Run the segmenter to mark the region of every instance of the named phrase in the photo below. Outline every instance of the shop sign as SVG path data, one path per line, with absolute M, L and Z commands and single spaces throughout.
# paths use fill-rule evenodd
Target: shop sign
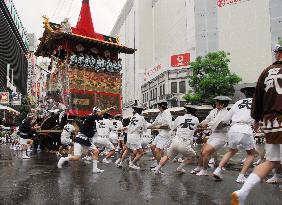
M 249 0 L 217 0 L 217 6 L 220 8 L 224 7 L 228 5 L 234 5 L 240 3 L 246 2 L 247 1 L 251 1 Z
M 9 104 L 9 92 L 0 92 L 0 104 Z
M 171 56 L 171 67 L 175 68 L 179 67 L 188 66 L 190 62 L 190 53 L 183 53 L 185 54 L 180 54 Z
M 16 105 L 21 105 L 21 94 L 18 92 L 12 92 L 12 95 L 11 104 Z
M 162 66 L 163 65 L 159 64 L 158 65 L 150 69 L 146 72 L 145 71 L 144 79 L 145 81 L 152 76 L 157 73 L 161 70 L 162 70 Z

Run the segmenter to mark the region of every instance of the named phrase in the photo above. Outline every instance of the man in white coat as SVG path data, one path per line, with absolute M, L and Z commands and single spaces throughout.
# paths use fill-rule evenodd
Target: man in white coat
M 180 165 L 177 169 L 176 171 L 179 172 L 184 173 L 185 171 L 183 168 L 186 163 L 187 158 L 193 158 L 197 155 L 193 148 L 193 137 L 194 133 L 196 130 L 199 123 L 199 122 L 198 118 L 194 116 L 196 111 L 195 106 L 191 105 L 185 105 L 186 111 L 188 113 L 183 116 L 178 116 L 174 122 L 174 124 L 172 128 L 172 130 L 176 130 L 176 135 L 173 139 L 171 144 L 169 148 L 168 147 L 167 155 L 163 157 L 162 158 L 158 166 L 151 170 L 155 173 L 159 173 L 161 168 L 166 164 L 169 159 L 172 159 L 178 155 L 179 153 L 183 155 L 186 159 Z
M 141 143 L 142 143 L 141 139 L 143 132 L 147 132 L 147 123 L 143 116 L 141 115 L 143 110 L 144 109 L 140 106 L 134 106 L 132 107 L 133 111 L 133 115 L 134 114 L 130 121 L 129 125 L 125 128 L 122 130 L 127 130 L 127 141 L 125 147 L 125 149 L 122 155 L 121 159 L 118 164 L 119 167 L 121 167 L 123 162 L 127 156 L 130 149 L 133 152 L 132 155 L 129 165 L 130 168 L 137 170 L 141 169 L 140 168 L 136 163 L 138 162 L 143 155 L 143 151 Z
M 112 156 L 115 154 L 115 146 L 111 143 L 109 138 L 110 132 L 110 128 L 112 124 L 110 120 L 109 119 L 110 115 L 107 113 L 106 112 L 103 116 L 103 119 L 98 121 L 96 124 L 97 136 L 95 136 L 93 137 L 93 141 L 94 145 L 101 146 L 102 146 L 110 150 L 106 156 L 102 161 L 103 163 L 108 164 L 112 161 L 108 160 Z
M 195 169 L 191 171 L 192 174 L 196 174 L 198 176 L 208 176 L 208 172 L 207 171 L 209 159 L 213 153 L 217 151 L 225 145 L 227 141 L 227 128 L 218 128 L 219 123 L 221 122 L 223 118 L 227 115 L 228 111 L 226 108 L 228 104 L 231 99 L 229 97 L 225 96 L 218 96 L 214 98 L 216 101 L 216 108 L 212 110 L 206 118 L 206 119 L 201 122 L 199 126 L 201 127 L 199 128 L 209 129 L 213 132 L 212 133 L 209 137 L 208 141 L 204 145 L 201 151 L 200 157 L 199 160 L 198 165 Z
M 152 143 L 151 148 L 153 154 L 155 158 L 155 160 L 151 167 L 152 168 L 156 167 L 160 161 L 162 156 L 162 153 L 167 149 L 170 144 L 171 140 L 171 136 L 172 118 L 171 114 L 169 110 L 167 110 L 167 105 L 168 105 L 166 101 L 161 101 L 158 103 L 158 107 L 160 111 L 160 112 L 154 122 L 147 128 L 154 129 L 160 129 L 159 134 L 157 135 Z
M 251 109 L 252 99 L 255 89 L 254 87 L 245 87 L 240 90 L 245 94 L 246 98 L 238 101 L 234 104 L 220 124 L 225 125 L 222 123 L 228 124 L 232 121 L 231 127 L 228 133 L 229 141 L 229 150 L 223 157 L 219 165 L 213 173 L 213 176 L 218 180 L 223 180 L 222 171 L 223 167 L 225 166 L 232 156 L 233 157 L 238 151 L 239 144 L 247 152 L 247 156 L 245 160 L 241 171 L 236 181 L 238 183 L 244 183 L 246 179 L 245 175 L 253 161 L 255 157 L 255 145 L 253 137 L 253 133 L 252 124 L 254 123 L 254 119 L 251 116 Z

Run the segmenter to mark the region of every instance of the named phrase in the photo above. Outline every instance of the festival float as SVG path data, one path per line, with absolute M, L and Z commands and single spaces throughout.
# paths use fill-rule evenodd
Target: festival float
M 119 41 L 118 37 L 113 37 L 101 34 L 95 32 L 90 11 L 89 0 L 83 0 L 79 18 L 76 27 L 72 27 L 67 18 L 60 24 L 49 22 L 48 18 L 44 15 L 44 31 L 43 35 L 40 39 L 40 43 L 35 54 L 37 56 L 47 57 L 51 59 L 50 69 L 53 71 L 50 75 L 47 84 L 47 90 L 50 95 L 54 97 L 56 101 L 64 104 L 68 109 L 68 114 L 72 116 L 77 116 L 82 117 L 90 114 L 94 105 L 102 109 L 113 106 L 118 107 L 112 114 L 120 114 L 122 109 L 121 82 L 122 77 L 120 72 L 122 69 L 121 59 L 118 58 L 118 53 L 133 54 L 136 50 L 122 45 Z
M 89 0 L 83 0 L 79 18 L 76 27 L 72 27 L 67 18 L 59 24 L 50 22 L 47 16 L 43 16 L 44 22 L 44 29 L 43 36 L 39 39 L 40 43 L 35 54 L 37 56 L 46 57 L 52 59 L 49 68 L 51 72 L 47 80 L 46 87 L 48 95 L 52 97 L 55 101 L 65 105 L 68 117 L 73 118 L 79 118 L 87 116 L 91 113 L 94 106 L 98 107 L 102 109 L 114 106 L 117 108 L 111 114 L 120 114 L 122 109 L 121 82 L 122 78 L 121 74 L 122 66 L 122 62 L 118 57 L 118 53 L 133 54 L 136 49 L 129 48 L 121 44 L 118 37 L 112 37 L 95 32 L 90 11 Z M 58 116 L 52 116 L 43 122 L 41 129 L 41 133 L 48 130 L 48 134 L 53 133 L 59 133 L 59 129 L 64 125 L 61 124 L 58 129 Z M 59 140 L 57 135 L 55 138 Z

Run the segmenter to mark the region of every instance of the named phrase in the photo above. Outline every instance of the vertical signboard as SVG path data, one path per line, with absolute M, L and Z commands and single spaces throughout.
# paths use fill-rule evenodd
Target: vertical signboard
M 14 105 L 21 105 L 21 94 L 18 92 L 12 92 L 11 98 L 12 96 L 11 100 L 11 104 Z
M 0 104 L 8 104 L 9 102 L 9 92 L 0 92 Z

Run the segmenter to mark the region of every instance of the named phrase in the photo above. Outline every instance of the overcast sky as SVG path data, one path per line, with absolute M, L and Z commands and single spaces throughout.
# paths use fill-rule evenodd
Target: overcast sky
M 22 22 L 28 33 L 35 33 L 37 38 L 41 37 L 43 30 L 43 21 L 42 16 L 47 15 L 51 22 L 59 23 L 66 17 L 70 18 L 71 24 L 74 28 L 78 19 L 82 3 L 82 0 L 14 0 L 15 5 Z M 118 16 L 126 1 L 127 0 L 90 0 L 90 4 L 95 32 L 103 34 L 109 35 L 116 21 Z

